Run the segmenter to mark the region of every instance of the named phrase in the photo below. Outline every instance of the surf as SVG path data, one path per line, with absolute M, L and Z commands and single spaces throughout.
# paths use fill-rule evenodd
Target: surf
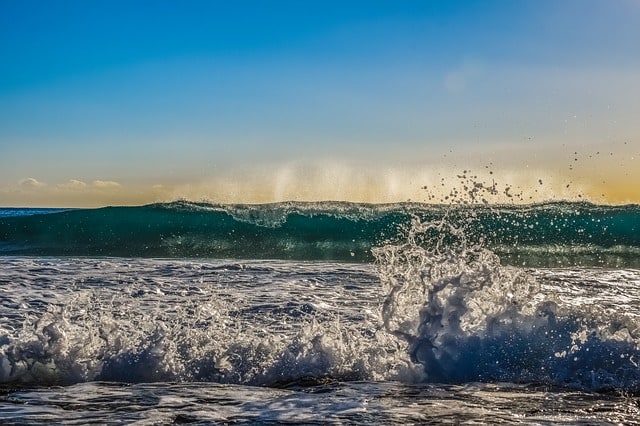
M 136 383 L 161 382 L 205 382 L 275 387 L 330 381 L 397 381 L 403 383 L 494 383 L 537 384 L 589 391 L 640 392 L 640 330 L 637 287 L 640 283 L 640 273 L 633 269 L 531 269 L 504 265 L 498 255 L 448 216 L 426 221 L 412 214 L 399 241 L 387 241 L 372 250 L 373 264 L 271 260 L 229 261 L 86 257 L 6 258 L 2 279 L 17 289 L 3 294 L 3 324 L 0 333 L 0 381 L 5 384 L 53 385 L 101 381 Z M 616 292 L 623 287 L 629 290 L 624 295 Z

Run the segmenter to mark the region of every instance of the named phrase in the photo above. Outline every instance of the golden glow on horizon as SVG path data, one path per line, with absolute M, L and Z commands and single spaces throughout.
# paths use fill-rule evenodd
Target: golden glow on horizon
M 331 162 L 330 164 L 309 164 L 293 163 L 286 165 L 238 170 L 197 182 L 177 184 L 166 183 L 150 185 L 130 184 L 106 180 L 83 181 L 78 179 L 56 184 L 43 182 L 31 177 L 12 187 L 0 188 L 1 201 L 3 206 L 76 207 L 94 207 L 110 205 L 137 205 L 181 199 L 219 203 L 265 203 L 283 201 L 316 201 L 325 200 L 382 203 L 409 201 L 443 203 L 452 201 L 448 197 L 454 189 L 459 192 L 455 199 L 469 201 L 464 187 L 481 182 L 486 188 L 495 185 L 496 194 L 489 194 L 485 191 L 476 201 L 480 203 L 482 198 L 491 203 L 531 203 L 564 200 L 612 204 L 640 203 L 640 186 L 632 182 L 640 182 L 640 169 L 628 167 L 620 168 L 606 162 L 594 169 L 590 163 L 569 168 L 562 173 L 538 166 L 515 168 L 471 167 L 467 169 L 448 166 L 430 166 L 407 168 L 391 168 L 357 167 L 344 163 Z

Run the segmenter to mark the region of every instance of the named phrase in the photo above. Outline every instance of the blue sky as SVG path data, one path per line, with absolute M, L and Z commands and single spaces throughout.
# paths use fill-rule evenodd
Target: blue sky
M 135 204 L 183 197 L 225 202 L 261 202 L 288 199 L 345 199 L 357 201 L 421 201 L 421 188 L 469 168 L 484 170 L 489 166 L 503 181 L 525 188 L 543 176 L 549 184 L 536 197 L 571 198 L 580 192 L 604 202 L 640 201 L 640 192 L 623 183 L 638 178 L 640 72 L 640 3 L 634 0 L 498 1 L 46 1 L 1 0 L 0 4 L 0 116 L 0 205 L 78 205 Z M 563 189 L 570 180 L 572 192 Z

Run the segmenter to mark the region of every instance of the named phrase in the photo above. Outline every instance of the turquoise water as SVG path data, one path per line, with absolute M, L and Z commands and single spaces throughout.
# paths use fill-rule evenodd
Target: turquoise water
M 468 243 L 484 245 L 499 255 L 504 263 L 523 266 L 591 266 L 640 267 L 640 206 L 634 205 L 613 207 L 579 203 L 554 203 L 526 206 L 486 206 L 448 207 L 407 203 L 381 205 L 342 203 L 282 203 L 266 205 L 215 205 L 203 203 L 177 202 L 136 207 L 114 207 L 35 214 L 33 209 L 25 211 L 29 215 L 19 216 L 15 210 L 7 217 L 7 210 L 0 210 L 0 254 L 10 255 L 164 257 L 177 258 L 227 258 L 250 259 L 319 260 L 373 262 L 372 247 L 403 241 L 414 217 L 424 221 L 444 220 L 463 230 Z

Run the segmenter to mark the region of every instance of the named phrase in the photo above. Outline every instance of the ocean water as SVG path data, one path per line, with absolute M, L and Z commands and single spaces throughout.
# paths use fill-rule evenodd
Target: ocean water
M 441 424 L 640 424 L 640 206 L 605 206 L 567 202 L 522 206 L 319 203 L 282 203 L 266 205 L 215 205 L 204 203 L 179 202 L 146 206 L 72 210 L 0 209 L 0 423 L 7 424 L 225 424 L 230 423 Z

